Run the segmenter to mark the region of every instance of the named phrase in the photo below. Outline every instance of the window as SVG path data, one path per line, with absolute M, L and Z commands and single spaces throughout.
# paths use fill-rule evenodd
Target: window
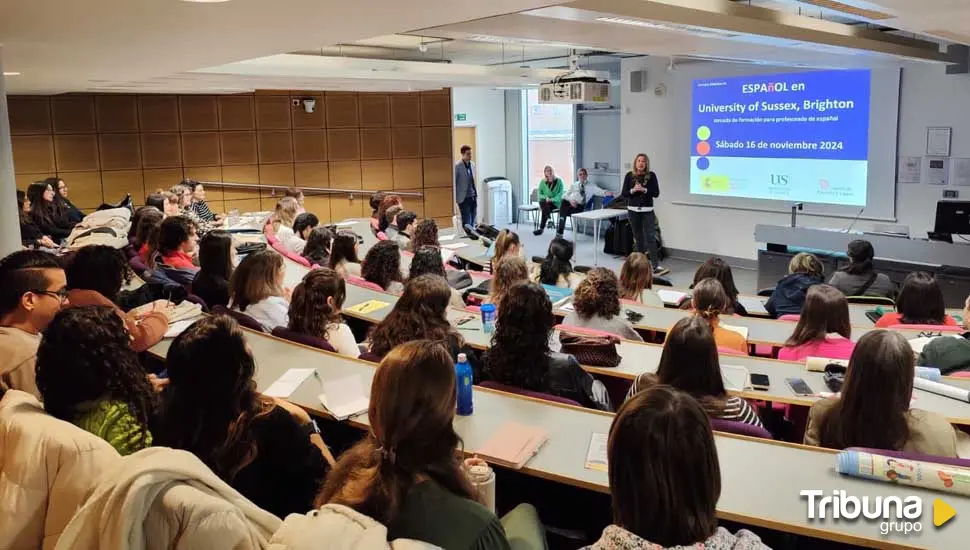
M 528 191 L 530 195 L 544 176 L 544 169 L 546 165 L 552 166 L 557 176 L 561 178 L 567 188 L 573 183 L 575 176 L 574 143 L 574 105 L 538 104 L 538 89 L 525 90 L 526 98 L 526 108 L 527 140 L 526 151 L 528 171 Z

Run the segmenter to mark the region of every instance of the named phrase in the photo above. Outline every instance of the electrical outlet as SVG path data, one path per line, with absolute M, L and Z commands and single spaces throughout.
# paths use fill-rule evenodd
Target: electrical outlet
M 943 190 L 943 198 L 950 199 L 957 199 L 959 194 L 957 190 L 950 189 L 947 189 Z

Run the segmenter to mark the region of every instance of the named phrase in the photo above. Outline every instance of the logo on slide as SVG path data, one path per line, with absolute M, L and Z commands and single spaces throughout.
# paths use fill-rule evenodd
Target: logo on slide
M 803 490 L 798 494 L 806 501 L 808 518 L 811 522 L 817 519 L 823 520 L 830 518 L 834 521 L 854 521 L 862 517 L 871 521 L 879 521 L 879 531 L 883 536 L 893 533 L 908 534 L 922 531 L 923 501 L 920 497 L 912 496 L 900 497 L 894 496 L 886 497 L 852 496 L 841 490 L 833 490 L 831 496 L 825 496 L 822 490 Z M 937 497 L 932 504 L 933 515 L 932 522 L 935 527 L 940 528 L 956 516 L 954 508 Z
M 789 184 L 790 180 L 789 181 L 790 176 L 785 174 L 770 174 L 771 181 L 771 185 L 776 186 L 786 186 Z
M 828 180 L 823 178 L 818 181 L 820 190 L 824 191 L 828 191 L 830 188 L 830 184 Z
M 715 192 L 726 193 L 730 191 L 730 178 L 725 175 L 704 175 L 701 180 L 701 184 L 703 189 L 708 192 Z

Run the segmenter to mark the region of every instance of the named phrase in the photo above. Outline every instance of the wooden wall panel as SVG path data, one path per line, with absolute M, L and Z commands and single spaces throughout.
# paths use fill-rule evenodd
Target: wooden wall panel
M 80 171 L 78 172 L 59 172 L 58 177 L 63 180 L 69 185 L 69 191 L 71 200 L 78 208 L 85 209 L 95 209 L 103 203 L 101 172 L 97 171 Z
M 361 159 L 360 150 L 359 130 L 355 128 L 353 129 L 327 129 L 327 136 L 328 158 L 332 161 L 357 160 Z
M 253 212 L 261 210 L 261 202 L 259 198 L 236 199 L 232 200 L 226 200 L 224 204 L 227 212 L 232 209 L 236 209 L 240 212 Z
M 219 123 L 221 130 L 251 130 L 255 129 L 254 97 L 250 95 L 219 96 L 218 100 Z
M 99 143 L 101 166 L 102 170 L 140 170 L 142 166 L 141 151 L 139 135 L 135 133 L 125 134 L 99 134 Z
M 217 182 L 224 181 L 222 167 L 218 166 L 210 166 L 206 167 L 186 167 L 184 170 L 184 178 L 200 181 L 204 181 Z M 212 205 L 213 202 L 222 202 L 224 199 L 223 189 L 212 186 L 204 186 L 206 193 L 206 201 L 210 204 L 210 208 L 215 212 L 222 212 L 222 209 L 216 210 Z
M 450 157 L 442 158 L 423 158 L 424 188 L 454 187 L 454 168 Z
M 258 159 L 256 137 L 256 133 L 251 131 L 247 132 L 243 131 L 237 132 L 220 132 L 222 159 L 223 165 L 250 165 L 258 163 Z
M 42 181 L 49 177 L 52 172 L 48 172 L 44 173 L 19 173 L 15 174 L 15 185 L 18 190 L 26 191 L 30 184 Z
M 46 97 L 36 96 L 10 96 L 8 100 L 8 108 L 9 124 L 12 135 L 50 134 L 52 130 L 50 99 Z
M 424 201 L 425 211 L 424 215 L 427 217 L 447 217 L 453 215 L 456 206 L 453 202 L 453 188 L 436 188 L 430 189 L 426 187 L 424 190 Z
M 392 154 L 393 158 L 417 158 L 421 157 L 422 145 L 422 138 L 421 129 L 416 127 L 406 127 L 402 128 L 392 128 Z
M 135 95 L 99 95 L 95 96 L 95 107 L 98 131 L 102 133 L 117 132 L 134 133 L 139 131 L 137 101 Z
M 52 135 L 40 135 L 36 136 L 11 136 L 12 143 L 14 167 L 16 173 L 46 173 L 52 176 L 56 171 L 53 139 Z
M 395 159 L 393 162 L 393 190 L 420 189 L 423 187 L 423 165 L 421 159 Z
M 314 162 L 310 163 L 298 163 L 294 165 L 294 181 L 296 186 L 307 187 L 325 188 L 330 187 L 329 167 L 327 162 Z
M 390 126 L 390 102 L 388 94 L 377 94 L 363 93 L 358 96 L 359 125 L 361 128 L 378 127 L 386 127 Z
M 259 183 L 290 187 L 294 184 L 294 169 L 293 164 L 267 164 L 269 165 L 259 164 Z
M 420 100 L 417 94 L 398 93 L 390 95 L 391 125 L 396 127 L 405 126 L 421 126 Z
M 291 117 L 291 121 L 293 129 L 321 129 L 327 127 L 326 120 L 326 106 L 324 94 L 317 94 L 295 95 L 290 96 L 291 102 L 294 98 L 300 100 L 310 98 L 315 99 L 315 108 L 313 113 L 307 113 L 301 104 L 299 107 L 292 108 Z
M 94 98 L 90 95 L 78 95 L 68 94 L 61 96 L 55 96 L 51 102 L 54 133 L 66 134 L 93 133 L 97 131 L 94 103 Z
M 307 212 L 311 212 L 315 214 L 322 224 L 331 222 L 331 210 L 330 197 L 326 195 L 310 195 L 305 197 L 304 208 Z M 338 221 L 342 220 L 334 220 Z
M 363 189 L 362 185 L 361 166 L 359 161 L 331 161 L 329 164 L 329 171 L 330 187 L 338 189 Z
M 391 160 L 366 160 L 361 162 L 361 172 L 362 188 L 369 189 L 393 189 L 393 172 Z
M 74 134 L 70 135 L 55 135 L 54 139 L 56 162 L 58 172 L 65 171 L 95 171 L 100 170 L 100 163 L 98 145 L 98 136 L 93 134 Z
M 403 205 L 405 209 L 415 212 L 419 220 L 425 217 L 424 211 L 425 211 L 422 197 L 415 197 L 409 196 L 407 197 L 402 197 Z M 396 191 L 416 193 L 423 193 L 423 189 L 420 187 L 409 189 L 401 189 Z
M 166 191 L 180 182 L 183 178 L 183 169 L 181 167 L 177 168 L 147 169 L 143 170 L 143 178 L 146 195 L 161 190 Z
M 362 128 L 360 131 L 360 159 L 392 159 L 390 130 L 385 128 Z
M 140 95 L 138 99 L 138 111 L 139 127 L 142 132 L 175 132 L 179 131 L 178 108 L 177 96 L 149 95 Z
M 219 129 L 219 118 L 217 100 L 216 96 L 198 95 L 179 96 L 179 110 L 180 126 L 182 131 L 214 131 Z
M 453 133 L 451 127 L 422 127 L 422 153 L 424 157 L 450 157 L 452 154 L 452 145 Z
M 282 96 L 256 96 L 256 117 L 257 129 L 264 130 L 285 129 L 287 130 L 291 128 L 291 120 L 290 116 L 291 106 L 289 95 Z
M 305 162 L 318 162 L 328 160 L 327 147 L 327 134 L 326 130 L 320 129 L 309 129 L 307 130 L 295 130 L 292 132 L 293 148 L 293 160 L 298 163 Z
M 106 170 L 101 172 L 102 195 L 105 202 L 114 204 L 123 199 L 126 194 L 130 194 L 135 205 L 143 205 L 146 195 L 144 185 L 144 176 L 142 170 Z M 69 182 L 70 192 L 72 200 L 74 196 L 73 182 Z
M 283 131 L 260 131 L 257 133 L 258 155 L 260 164 L 293 163 L 293 149 L 292 136 L 289 130 Z
M 179 133 L 143 133 L 141 137 L 142 160 L 144 168 L 173 168 L 182 166 L 181 142 Z
M 357 94 L 349 93 L 342 93 L 338 94 L 328 94 L 325 96 L 326 112 L 327 128 L 356 128 L 359 126 L 358 119 L 358 111 Z
M 351 198 L 339 195 L 333 195 L 330 200 L 331 220 L 336 221 L 344 220 L 350 218 L 361 218 L 365 216 L 365 209 L 369 214 L 368 197 L 366 194 L 355 195 Z
M 236 183 L 259 184 L 259 165 L 244 165 L 242 166 L 223 166 L 223 181 Z M 227 204 L 227 208 L 231 208 L 228 204 L 231 200 L 244 200 L 259 199 L 259 194 L 258 190 L 239 189 L 224 189 L 224 198 Z
M 451 101 L 451 97 L 443 95 L 420 95 L 421 107 L 421 122 L 422 126 L 452 126 Z
M 184 167 L 213 166 L 221 166 L 220 143 L 220 134 L 217 132 L 187 132 L 181 134 L 181 141 L 183 164 Z

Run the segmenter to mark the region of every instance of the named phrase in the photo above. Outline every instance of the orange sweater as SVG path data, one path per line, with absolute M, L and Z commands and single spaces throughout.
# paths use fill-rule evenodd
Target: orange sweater
M 113 308 L 123 319 L 129 332 L 132 337 L 131 346 L 134 351 L 139 352 L 144 351 L 158 343 L 162 340 L 168 328 L 167 318 L 161 313 L 156 312 L 139 319 L 125 313 L 120 308 L 97 291 L 80 289 L 74 289 L 69 292 L 68 299 L 71 306 L 105 306 Z
M 748 349 L 747 342 L 743 336 L 737 332 L 723 328 L 718 325 L 713 327 L 713 329 L 716 345 L 720 347 L 732 349 L 744 354 L 748 354 Z

